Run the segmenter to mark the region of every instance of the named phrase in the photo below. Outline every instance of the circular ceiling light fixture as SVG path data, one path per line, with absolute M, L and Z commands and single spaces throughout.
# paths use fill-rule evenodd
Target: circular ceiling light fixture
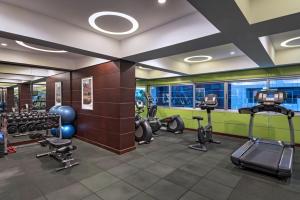
M 101 32 L 112 35 L 123 35 L 130 34 L 134 32 L 139 28 L 139 24 L 136 19 L 126 14 L 118 12 L 106 11 L 102 11 L 104 12 L 99 12 L 92 14 L 89 18 L 89 24 L 95 29 Z M 132 25 L 132 26 L 129 30 L 122 32 L 114 32 L 103 29 L 99 27 L 96 23 L 96 19 L 104 16 L 115 16 L 123 18 L 129 21 Z
M 22 46 L 33 50 L 45 52 L 52 53 L 65 53 L 68 51 L 60 50 L 55 50 L 43 49 L 34 47 L 24 43 L 25 42 L 20 41 L 16 41 L 16 43 Z
M 5 46 L 3 47 L 9 46 L 5 43 L 1 43 L 1 46 Z
M 284 41 L 280 44 L 280 46 L 285 47 L 290 47 L 288 48 L 295 47 L 300 47 L 300 43 L 299 45 L 295 45 L 287 44 L 293 41 L 298 40 L 300 39 L 300 35 L 299 37 L 295 37 Z
M 231 51 L 230 54 L 231 55 L 235 55 L 237 53 L 235 51 Z
M 158 3 L 161 4 L 165 4 L 167 0 L 158 0 Z
M 200 55 L 196 56 L 186 57 L 184 60 L 184 62 L 191 63 L 196 63 L 205 62 L 210 60 L 213 58 L 210 56 L 203 55 Z M 201 58 L 200 59 L 200 60 L 197 59 Z

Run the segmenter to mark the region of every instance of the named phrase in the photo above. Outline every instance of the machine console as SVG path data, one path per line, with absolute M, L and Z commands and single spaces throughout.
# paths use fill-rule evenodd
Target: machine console
M 144 104 L 143 101 L 136 101 L 136 107 L 137 109 L 141 109 L 144 108 Z
M 209 95 L 205 96 L 204 101 L 199 104 L 201 105 L 199 105 L 202 110 L 207 109 L 213 110 L 214 108 L 218 106 L 218 102 L 217 95 L 213 94 L 207 94 Z
M 286 93 L 282 91 L 274 90 L 264 90 L 266 91 L 261 91 L 256 94 L 256 98 L 258 101 L 258 103 L 265 105 L 278 105 L 282 103 L 286 98 Z

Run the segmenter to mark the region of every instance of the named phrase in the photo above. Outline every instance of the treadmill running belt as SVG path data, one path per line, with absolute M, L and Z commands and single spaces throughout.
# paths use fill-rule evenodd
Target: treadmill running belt
M 277 171 L 278 170 L 278 166 L 282 156 L 283 147 L 278 145 L 271 144 L 265 143 L 255 143 L 249 150 L 242 155 L 240 159 L 242 163 L 250 165 L 249 167 L 254 166 L 256 166 L 262 168 L 269 169 L 273 171 Z

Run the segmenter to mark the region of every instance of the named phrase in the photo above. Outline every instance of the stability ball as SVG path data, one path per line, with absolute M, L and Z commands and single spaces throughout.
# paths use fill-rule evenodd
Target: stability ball
M 49 111 L 49 113 L 57 114 L 58 110 L 59 107 L 61 107 L 57 105 L 52 107 L 51 107 Z
M 60 106 L 57 110 L 57 114 L 59 114 L 61 116 L 62 124 L 69 124 L 73 123 L 73 120 L 74 122 L 76 116 L 75 111 L 71 106 Z
M 75 127 L 73 125 L 69 124 L 65 125 L 64 124 L 61 128 L 62 132 L 62 138 L 65 139 L 69 139 L 73 137 L 75 133 Z
M 58 128 L 51 128 L 50 133 L 51 131 L 51 133 L 54 137 L 58 137 L 59 135 Z

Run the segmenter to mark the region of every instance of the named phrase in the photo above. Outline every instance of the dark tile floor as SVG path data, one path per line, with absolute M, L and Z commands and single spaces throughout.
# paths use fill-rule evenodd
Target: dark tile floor
M 80 165 L 68 170 L 57 172 L 52 170 L 60 165 L 54 160 L 47 158 L 36 159 L 35 154 L 47 150 L 37 145 L 18 148 L 18 153 L 10 155 L 0 160 L 0 200 L 75 200 L 79 199 L 90 200 L 124 200 L 128 199 L 137 200 L 172 200 L 176 199 L 185 200 L 228 200 L 268 199 L 277 200 L 300 199 L 300 150 L 296 152 L 293 177 L 285 183 L 273 177 L 249 171 L 238 169 L 232 165 L 229 158 L 232 151 L 242 144 L 244 140 L 234 138 L 217 136 L 217 139 L 222 140 L 222 145 L 209 145 L 209 151 L 205 153 L 189 149 L 187 145 L 193 143 L 195 134 L 187 133 L 180 135 L 174 135 L 170 133 L 163 133 L 148 145 L 137 146 L 137 150 L 120 156 L 81 141 L 74 139 L 74 143 L 79 147 L 74 156 L 80 161 Z

